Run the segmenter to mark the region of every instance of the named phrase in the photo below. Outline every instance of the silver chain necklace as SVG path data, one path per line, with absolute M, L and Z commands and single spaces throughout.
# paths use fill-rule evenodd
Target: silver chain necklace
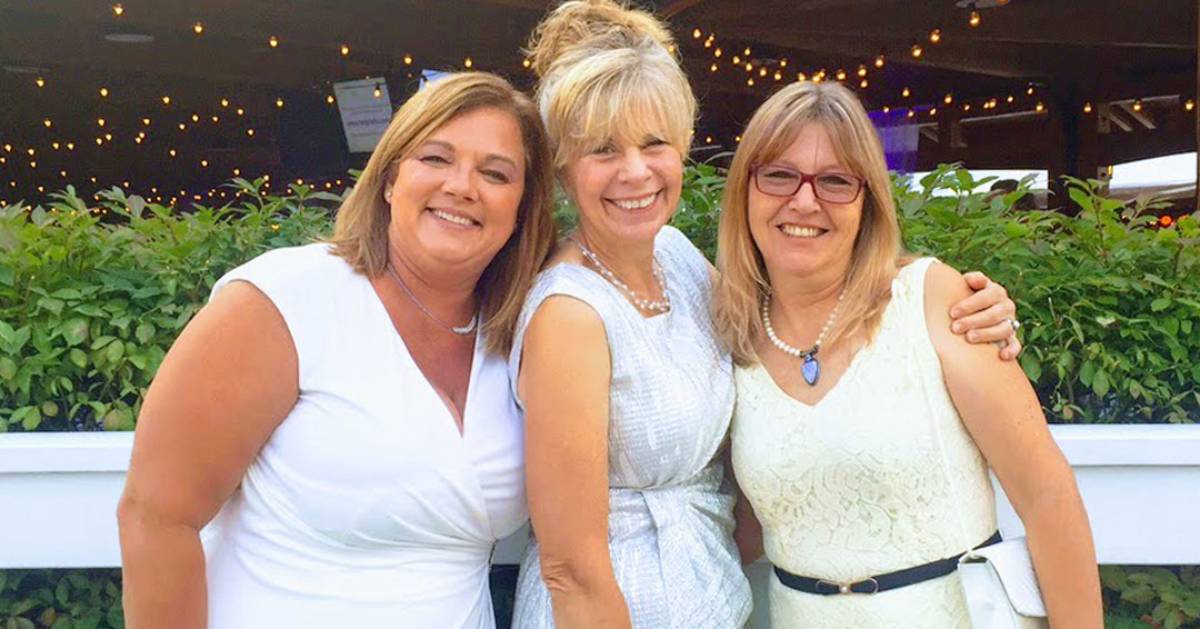
M 453 326 L 446 323 L 436 316 L 428 309 L 422 303 L 405 283 L 401 278 L 392 265 L 389 263 L 386 268 L 390 276 L 394 281 L 405 293 L 408 297 L 418 308 L 421 312 L 440 327 L 457 335 L 466 336 L 473 333 L 477 325 L 479 316 L 477 312 L 465 326 Z
M 584 245 L 580 240 L 572 236 L 570 240 L 576 243 L 584 257 L 595 267 L 602 277 L 620 290 L 637 308 L 647 311 L 665 313 L 671 309 L 671 305 L 664 272 L 656 259 L 653 263 L 653 273 L 662 294 L 662 300 L 653 300 L 645 298 L 634 291 L 624 282 L 606 265 L 601 261 L 597 254 Z
M 771 293 L 768 291 L 762 303 L 761 314 L 765 329 L 769 339 L 775 347 L 787 354 L 797 358 L 802 358 L 804 362 L 801 367 L 803 378 L 809 386 L 815 386 L 820 379 L 820 365 L 817 354 L 827 333 L 836 319 L 837 314 L 845 294 L 845 289 L 843 289 L 833 309 L 829 315 L 813 346 L 806 350 L 794 347 L 780 339 L 773 327 L 769 312 Z

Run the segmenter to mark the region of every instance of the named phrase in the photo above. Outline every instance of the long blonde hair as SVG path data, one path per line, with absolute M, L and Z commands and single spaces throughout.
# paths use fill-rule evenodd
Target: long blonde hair
M 890 179 L 880 140 L 858 98 L 840 84 L 803 82 L 789 85 L 772 96 L 756 112 L 746 128 L 729 170 L 719 228 L 717 266 L 722 275 L 716 291 L 715 320 L 719 335 L 724 339 L 738 364 L 749 365 L 756 361 L 753 343 L 765 334 L 759 308 L 770 286 L 764 262 L 751 233 L 748 218 L 748 197 L 752 183 L 751 166 L 775 160 L 793 143 L 802 127 L 815 122 L 829 133 L 838 161 L 866 181 L 862 218 L 845 280 L 845 295 L 839 317 L 829 331 L 823 346 L 828 347 L 856 332 L 865 331 L 869 339 L 878 329 L 901 251 L 900 233 L 891 191 Z
M 672 145 L 684 156 L 689 150 L 697 106 L 691 87 L 676 57 L 674 41 L 667 26 L 651 14 L 611 0 L 570 0 L 559 5 L 537 25 L 526 50 L 539 80 L 536 99 L 551 142 L 555 168 L 560 170 L 573 160 L 596 149 L 611 140 L 622 140 L 639 146 L 651 134 Z
M 506 355 L 510 348 L 516 323 L 527 289 L 556 241 L 551 211 L 553 196 L 553 176 L 548 141 L 534 103 L 497 75 L 480 72 L 464 72 L 445 77 L 426 86 L 397 110 L 354 187 L 339 209 L 331 241 L 334 253 L 347 261 L 356 271 L 372 278 L 384 272 L 388 263 L 389 204 L 383 198 L 384 187 L 395 179 L 397 165 L 447 122 L 459 116 L 481 108 L 496 108 L 511 114 L 520 126 L 525 156 L 524 189 L 513 234 L 487 266 L 475 287 L 488 350 Z

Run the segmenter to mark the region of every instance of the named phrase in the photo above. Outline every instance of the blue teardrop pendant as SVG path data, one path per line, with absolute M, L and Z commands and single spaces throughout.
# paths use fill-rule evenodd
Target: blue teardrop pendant
M 814 351 L 804 355 L 804 361 L 802 365 L 802 375 L 806 383 L 810 386 L 815 386 L 819 379 L 820 375 L 820 366 L 816 356 L 816 352 Z

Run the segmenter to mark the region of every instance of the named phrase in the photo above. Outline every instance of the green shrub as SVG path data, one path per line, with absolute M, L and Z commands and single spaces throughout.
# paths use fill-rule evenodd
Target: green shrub
M 263 182 L 236 181 L 232 184 L 241 194 L 239 203 L 221 208 L 198 207 L 194 213 L 180 214 L 114 189 L 103 194 L 99 206 L 90 209 L 69 187 L 45 208 L 16 205 L 0 210 L 0 430 L 127 430 L 133 427 L 143 393 L 177 333 L 205 301 L 212 284 L 225 271 L 268 249 L 310 241 L 329 230 L 329 213 L 310 202 L 338 198 L 295 185 L 287 196 L 266 196 L 259 191 Z
M 1122 629 L 1144 629 L 1148 627 L 1159 627 L 1163 629 L 1200 628 L 1200 567 L 1133 567 L 1101 566 L 1101 573 L 1106 609 L 1106 627 Z
M 227 270 L 267 249 L 308 242 L 330 231 L 330 212 L 313 202 L 337 202 L 340 197 L 294 185 L 285 196 L 263 195 L 260 182 L 234 181 L 240 200 L 229 206 L 180 215 L 114 188 L 91 210 L 69 187 L 45 208 L 15 206 L 0 210 L 0 430 L 60 430 L 131 429 L 146 386 L 177 332 L 204 301 L 214 280 Z M 908 248 L 936 255 L 960 269 L 980 269 L 1008 287 L 1018 304 L 1027 348 L 1021 360 L 1053 422 L 1192 422 L 1200 411 L 1200 297 L 1200 228 L 1195 217 L 1184 217 L 1169 228 L 1155 228 L 1146 203 L 1126 204 L 1098 195 L 1095 182 L 1072 180 L 1071 195 L 1085 210 L 1076 217 L 1045 211 L 1017 212 L 1012 206 L 1029 188 L 997 196 L 971 192 L 979 185 L 966 171 L 944 166 L 915 185 L 898 179 L 894 192 Z M 710 257 L 714 254 L 724 177 L 711 165 L 695 164 L 686 169 L 681 207 L 672 221 Z M 574 225 L 575 213 L 561 197 L 554 213 L 563 226 Z
M 92 570 L 16 570 L 0 571 L 0 629 L 33 629 L 43 627 L 54 629 L 125 629 L 120 587 L 120 571 L 108 569 Z
M 1147 202 L 1125 203 L 1099 195 L 1097 181 L 1069 180 L 1069 196 L 1084 209 L 1075 217 L 1052 211 L 1015 211 L 1012 205 L 1028 191 L 1027 182 L 1014 192 L 994 197 L 970 191 L 990 180 L 974 181 L 968 172 L 944 165 L 914 186 L 901 179 L 895 189 L 907 246 L 912 250 L 936 255 L 956 268 L 981 270 L 1007 287 L 1017 302 L 1026 345 L 1021 361 L 1052 421 L 1106 423 L 1192 423 L 1200 416 L 1200 321 L 1200 224 L 1195 215 L 1183 217 L 1169 228 L 1157 228 Z

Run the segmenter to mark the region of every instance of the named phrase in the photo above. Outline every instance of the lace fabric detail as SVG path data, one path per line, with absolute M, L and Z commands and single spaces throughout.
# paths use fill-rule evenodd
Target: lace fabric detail
M 793 573 L 841 582 L 853 581 L 955 555 L 985 540 L 996 528 L 994 497 L 985 461 L 962 424 L 943 381 L 939 361 L 928 335 L 924 313 L 924 274 L 933 259 L 922 259 L 901 270 L 892 286 L 893 295 L 874 341 L 859 351 L 838 383 L 815 405 L 809 406 L 786 395 L 759 364 L 735 372 L 738 395 L 732 429 L 733 464 L 737 480 L 763 526 L 765 551 L 770 562 Z M 772 576 L 771 597 L 773 627 L 967 627 L 969 621 L 956 574 L 873 596 L 827 597 L 792 591 Z
M 752 596 L 731 537 L 733 494 L 723 482 L 725 469 L 715 460 L 727 433 L 734 402 L 732 362 L 715 337 L 710 312 L 711 280 L 703 255 L 677 230 L 666 226 L 656 239 L 655 254 L 664 271 L 672 306 L 670 312 L 645 319 L 619 290 L 589 268 L 562 263 L 541 273 L 527 298 L 518 326 L 509 371 L 516 384 L 525 327 L 539 305 L 549 296 L 566 295 L 590 305 L 603 321 L 612 359 L 608 448 L 609 480 L 609 547 L 615 575 L 628 605 L 634 628 L 730 628 L 743 626 L 749 615 Z M 550 597 L 541 579 L 536 539 L 527 552 L 518 582 L 513 627 L 553 627 Z

